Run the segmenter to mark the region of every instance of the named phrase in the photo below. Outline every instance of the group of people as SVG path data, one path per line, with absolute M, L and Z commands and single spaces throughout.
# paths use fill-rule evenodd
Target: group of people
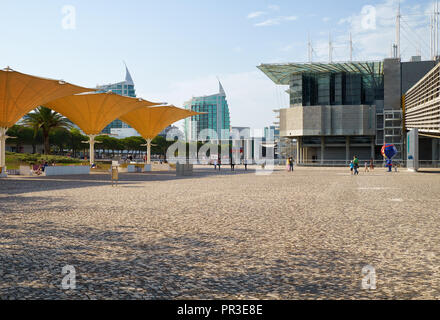
M 221 168 L 222 162 L 220 158 L 218 159 L 213 161 L 214 168 L 216 171 L 218 166 L 218 170 L 221 171 Z M 230 159 L 230 161 L 231 171 L 235 171 L 235 166 L 236 164 L 234 160 L 232 159 Z M 246 160 L 243 160 L 242 163 L 244 165 L 245 169 L 246 172 L 248 168 L 247 167 L 248 165 Z
M 360 164 L 358 157 L 356 156 L 355 155 L 353 159 L 350 163 L 349 167 L 352 175 L 359 175 L 359 166 L 360 168 L 359 162 Z M 374 171 L 374 160 L 372 159 L 369 160 L 364 162 L 365 173 L 372 171 Z
M 45 171 L 46 167 L 50 166 L 48 165 L 55 166 L 55 162 L 53 160 L 51 164 L 48 163 L 48 161 L 45 161 L 39 164 L 32 164 L 32 170 L 34 174 L 38 175 L 42 175 Z
M 352 175 L 359 175 L 359 159 L 355 155 L 353 159 L 350 163 L 349 167 Z M 369 161 L 365 161 L 364 164 L 365 171 L 363 172 L 367 173 L 371 171 L 374 171 L 374 161 L 375 160 L 371 159 Z M 391 160 L 387 160 L 387 167 L 389 168 L 389 172 L 391 172 L 391 168 L 395 168 L 394 169 L 396 173 L 398 167 L 397 163 L 392 163 L 392 161 Z

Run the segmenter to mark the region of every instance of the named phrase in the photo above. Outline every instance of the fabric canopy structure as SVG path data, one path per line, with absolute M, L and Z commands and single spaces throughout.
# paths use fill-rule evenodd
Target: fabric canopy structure
M 109 123 L 127 113 L 140 108 L 146 108 L 160 104 L 137 98 L 128 97 L 119 95 L 111 92 L 105 93 L 96 93 L 72 95 L 65 97 L 46 103 L 45 106 L 63 115 L 80 127 L 83 132 L 89 136 L 90 154 L 90 164 L 93 165 L 95 158 L 95 139 Z
M 19 119 L 32 110 L 52 100 L 66 96 L 81 93 L 95 91 L 95 89 L 91 89 L 78 86 L 64 82 L 65 81 L 42 78 L 21 73 L 8 68 L 0 70 L 0 176 L 6 176 L 5 159 L 5 153 L 7 134 L 6 136 L 7 129 L 13 126 Z
M 0 70 L 0 127 L 8 128 L 14 125 L 19 119 L 32 110 L 52 100 L 74 94 L 86 92 L 95 91 L 95 89 L 91 89 L 78 86 L 57 80 L 47 79 L 20 73 L 9 68 Z
M 123 96 L 110 92 L 105 93 L 97 93 L 72 95 L 48 102 L 44 106 L 53 110 L 63 115 L 80 127 L 83 132 L 88 135 L 95 135 L 100 134 L 105 127 L 114 120 L 119 118 L 123 115 L 134 110 L 145 107 L 155 106 L 160 104 L 137 98 Z
M 140 108 L 124 115 L 120 119 L 128 124 L 138 131 L 138 132 L 147 142 L 147 165 L 150 165 L 151 161 L 151 142 L 158 134 L 168 126 L 175 122 L 188 117 L 202 114 L 197 112 L 196 112 L 175 107 L 176 106 L 157 106 L 159 107 L 144 108 Z
M 162 131 L 168 126 L 175 122 L 191 116 L 199 115 L 200 113 L 175 107 L 176 106 L 157 106 L 159 107 L 144 108 L 138 109 L 128 113 L 121 117 L 120 119 L 136 129 L 143 138 L 147 140 L 152 140 Z

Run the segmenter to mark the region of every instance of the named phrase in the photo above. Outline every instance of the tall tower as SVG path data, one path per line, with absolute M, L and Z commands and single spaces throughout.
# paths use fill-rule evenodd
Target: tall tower
M 128 68 L 124 61 L 125 68 L 126 70 L 125 81 L 120 82 L 112 84 L 104 85 L 97 86 L 98 92 L 106 92 L 111 91 L 116 94 L 124 96 L 132 97 L 136 97 L 135 89 L 134 86 L 134 82 Z M 112 122 L 104 129 L 102 133 L 110 134 L 112 128 L 118 129 L 123 128 L 131 128 L 126 124 L 121 121 L 122 120 L 117 119 Z

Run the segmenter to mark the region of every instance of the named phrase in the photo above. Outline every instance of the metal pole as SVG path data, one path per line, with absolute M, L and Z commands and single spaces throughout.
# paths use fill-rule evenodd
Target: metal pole
M 353 43 L 352 38 L 352 34 L 350 31 L 350 62 L 354 61 L 353 60 Z
M 399 58 L 401 57 L 401 53 L 400 36 L 400 22 L 401 17 L 400 10 L 400 0 L 399 0 L 398 4 L 398 8 L 396 26 L 396 33 L 397 51 L 397 58 Z

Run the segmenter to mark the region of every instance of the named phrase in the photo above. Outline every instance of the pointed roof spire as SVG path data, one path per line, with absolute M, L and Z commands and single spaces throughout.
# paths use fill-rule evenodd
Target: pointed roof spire
M 219 93 L 226 96 L 224 89 L 218 77 L 217 78 L 217 79 L 219 83 Z
M 126 68 L 126 76 L 125 81 L 130 85 L 134 85 L 134 83 L 130 73 L 126 64 L 124 60 L 124 64 Z

